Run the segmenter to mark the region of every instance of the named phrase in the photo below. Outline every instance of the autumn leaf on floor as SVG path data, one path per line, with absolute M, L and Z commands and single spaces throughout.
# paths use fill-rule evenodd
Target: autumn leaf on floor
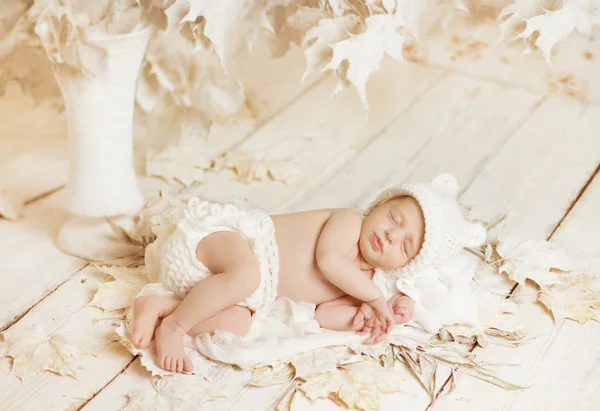
M 279 402 L 276 407 L 276 411 L 291 411 L 291 406 L 295 395 L 297 391 L 298 390 L 294 387 L 294 388 L 290 389 L 285 395 Z
M 76 378 L 77 372 L 80 368 L 79 363 L 80 359 L 85 352 L 81 348 L 76 346 L 67 338 L 61 335 L 55 334 L 48 337 L 44 336 L 40 336 L 40 332 L 34 332 L 28 336 L 27 335 L 22 338 L 13 338 L 5 336 L 8 339 L 3 344 L 5 348 L 4 356 L 12 359 L 11 374 L 22 380 L 28 377 L 33 377 L 44 371 L 48 371 L 63 376 L 68 376 Z
M 295 375 L 295 369 L 291 364 L 287 363 L 277 363 L 279 364 L 257 367 L 252 370 L 252 377 L 248 383 L 248 385 L 255 386 L 264 386 L 282 384 L 291 381 Z
M 136 267 L 132 268 L 126 267 L 107 266 L 97 267 L 101 271 L 112 276 L 116 280 L 100 284 L 97 291 L 89 305 L 96 307 L 106 311 L 124 310 L 130 308 L 136 296 L 144 285 L 148 282 L 144 267 Z
M 584 274 L 570 276 L 566 276 L 561 279 L 560 283 L 543 287 L 537 299 L 552 313 L 555 323 L 561 319 L 566 318 L 574 320 L 580 323 L 584 323 L 590 320 L 600 321 L 600 279 Z
M 382 367 L 374 361 L 367 360 L 360 362 L 344 365 L 332 371 L 314 376 L 307 381 L 299 385 L 299 390 L 303 392 L 306 397 L 313 401 L 322 398 L 329 398 L 338 404 L 350 409 L 363 410 L 379 409 L 379 394 L 388 394 L 400 391 L 403 381 L 395 370 Z
M 0 190 L 0 218 L 5 218 L 9 220 L 17 220 L 21 213 L 21 205 L 15 200 L 5 191 Z
M 322 373 L 336 370 L 338 365 L 348 361 L 360 359 L 360 355 L 354 354 L 348 347 L 340 346 L 334 346 L 317 349 L 301 353 L 296 355 L 290 359 L 291 364 L 295 369 L 295 376 L 305 380 L 309 379 L 313 376 Z
M 152 377 L 152 387 L 145 389 L 132 392 L 126 395 L 128 403 L 122 410 L 133 411 L 145 411 L 149 410 L 162 411 L 193 409 L 203 409 L 202 406 L 207 406 L 209 403 L 225 396 L 223 390 L 210 383 L 204 378 L 195 375 L 176 374 L 164 377 Z
M 502 258 L 502 263 L 498 270 L 501 272 L 506 272 L 510 279 L 520 284 L 524 284 L 526 279 L 530 279 L 541 287 L 559 283 L 559 277 L 556 270 L 565 272 L 570 271 L 573 267 L 572 262 L 565 251 L 549 241 L 524 240 L 510 236 L 500 241 L 495 249 Z
M 291 160 L 269 160 L 257 154 L 225 152 L 225 153 L 213 160 L 212 170 L 230 169 L 237 175 L 239 180 L 245 184 L 249 184 L 253 182 L 269 179 L 282 182 L 286 184 L 290 184 L 296 181 L 301 175 L 297 165 Z

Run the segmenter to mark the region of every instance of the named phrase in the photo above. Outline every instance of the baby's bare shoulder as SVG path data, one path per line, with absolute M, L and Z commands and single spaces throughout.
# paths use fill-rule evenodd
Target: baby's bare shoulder
M 329 218 L 330 223 L 340 227 L 344 227 L 348 229 L 356 229 L 360 230 L 363 220 L 361 215 L 355 210 L 348 208 L 339 208 L 331 210 Z

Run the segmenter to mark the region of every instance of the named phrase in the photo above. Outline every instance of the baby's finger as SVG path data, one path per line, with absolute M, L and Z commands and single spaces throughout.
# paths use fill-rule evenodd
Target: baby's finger
M 360 331 L 357 333 L 360 335 L 367 335 L 371 333 L 372 329 L 371 327 L 365 327 Z

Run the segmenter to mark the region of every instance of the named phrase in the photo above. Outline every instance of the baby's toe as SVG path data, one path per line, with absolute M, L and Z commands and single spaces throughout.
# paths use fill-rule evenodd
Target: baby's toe
M 193 365 L 190 359 L 186 357 L 186 358 L 183 359 L 183 371 L 186 372 L 192 372 L 193 370 Z

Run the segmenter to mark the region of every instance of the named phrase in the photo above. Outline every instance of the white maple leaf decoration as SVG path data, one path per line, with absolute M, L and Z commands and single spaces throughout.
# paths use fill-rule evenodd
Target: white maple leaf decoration
M 224 397 L 224 392 L 219 388 L 210 383 L 205 378 L 193 375 L 176 374 L 164 377 L 152 377 L 152 387 L 148 389 L 138 390 L 128 394 L 127 393 L 128 403 L 122 410 L 133 411 L 162 410 L 166 411 L 171 410 L 196 410 L 201 409 L 210 402 L 220 398 Z
M 303 82 L 309 74 L 323 70 L 331 57 L 332 51 L 330 45 L 341 41 L 349 37 L 348 32 L 354 29 L 359 23 L 359 17 L 352 15 L 338 17 L 321 19 L 316 26 L 307 31 L 303 40 L 304 52 L 306 59 L 306 68 L 302 78 Z
M 380 393 L 388 394 L 400 391 L 403 382 L 396 370 L 382 367 L 374 361 L 366 360 L 360 362 L 344 365 L 333 371 L 319 374 L 310 378 L 298 387 L 306 397 L 313 401 L 322 398 L 332 398 L 337 403 L 350 409 L 367 410 L 379 409 L 379 397 Z
M 551 312 L 555 322 L 561 319 L 566 318 L 574 320 L 580 323 L 584 323 L 590 320 L 600 321 L 600 279 L 586 274 L 571 276 L 566 276 L 558 283 L 542 288 L 537 299 Z
M 369 76 L 378 69 L 381 61 L 386 54 L 396 60 L 402 59 L 402 53 L 404 38 L 396 30 L 402 25 L 401 20 L 397 16 L 385 14 L 386 15 L 375 15 L 366 19 L 367 28 L 363 33 L 352 35 L 349 39 L 336 43 L 331 46 L 333 50 L 333 58 L 324 69 L 340 70 L 341 64 L 345 61 L 349 62 L 346 77 L 356 88 L 363 105 L 368 109 L 368 104 L 366 96 L 366 84 Z M 340 90 L 339 86 L 336 91 Z
M 48 336 L 41 336 L 38 331 L 19 339 L 11 338 L 4 342 L 4 350 L 3 356 L 12 358 L 11 374 L 22 380 L 28 377 L 35 376 L 44 371 L 48 371 L 63 376 L 68 376 L 76 378 L 77 372 L 80 368 L 79 363 L 80 359 L 85 352 L 82 348 L 76 346 L 66 337 L 61 335 L 55 334 Z
M 144 267 L 137 267 L 133 268 L 123 267 L 98 267 L 101 271 L 110 275 L 116 280 L 100 284 L 97 291 L 89 305 L 100 308 L 105 311 L 124 310 L 130 308 L 136 296 L 144 285 L 148 282 Z
M 550 65 L 551 55 L 551 51 L 556 44 L 563 41 L 575 30 L 586 36 L 589 36 L 593 27 L 600 24 L 600 4 L 595 0 L 564 0 L 564 4 L 562 8 L 554 11 L 549 11 L 544 14 L 525 19 L 528 27 L 515 38 L 529 39 L 535 32 L 539 33 L 539 37 L 536 39 L 535 44 L 542 51 L 546 60 Z
M 506 272 L 510 279 L 518 283 L 523 284 L 527 278 L 542 287 L 560 282 L 557 274 L 550 270 L 557 270 L 566 272 L 572 270 L 573 267 L 572 262 L 565 251 L 549 241 L 524 240 L 510 236 L 505 239 L 501 240 L 496 249 L 503 260 L 502 264 L 499 268 L 499 272 Z

